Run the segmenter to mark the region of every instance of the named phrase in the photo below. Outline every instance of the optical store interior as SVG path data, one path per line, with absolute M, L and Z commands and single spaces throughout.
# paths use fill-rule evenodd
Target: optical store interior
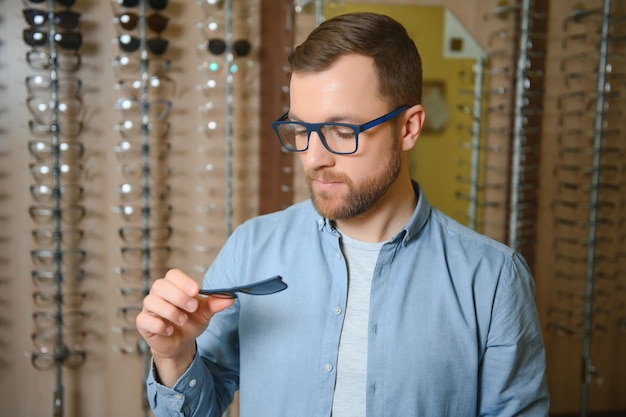
M 289 107 L 288 53 L 321 21 L 349 11 L 372 11 L 387 14 L 403 23 L 418 47 L 423 60 L 423 104 L 428 118 L 415 148 L 410 152 L 410 169 L 433 205 L 463 224 L 516 249 L 526 258 L 533 274 L 547 360 L 547 377 L 553 416 L 626 416 L 626 130 L 623 123 L 626 100 L 626 2 L 615 0 L 431 0 L 361 1 L 335 0 L 0 0 L 0 389 L 1 417 L 116 417 L 151 416 L 144 388 L 151 355 L 133 324 L 150 283 L 174 266 L 200 280 L 230 233 L 248 218 L 282 209 L 309 197 L 297 157 L 282 150 L 271 125 Z M 239 416 L 236 400 L 226 415 Z

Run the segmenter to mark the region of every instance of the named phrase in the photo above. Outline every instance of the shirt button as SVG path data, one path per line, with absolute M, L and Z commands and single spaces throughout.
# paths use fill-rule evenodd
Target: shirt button
M 341 252 L 337 252 L 336 255 L 337 259 L 341 259 Z
M 337 315 L 341 314 L 342 310 L 341 307 L 337 306 L 336 305 L 333 309 L 333 312 Z
M 333 367 L 332 364 L 328 363 L 327 362 L 324 366 L 324 370 L 328 372 L 332 371 Z
M 178 393 L 177 392 L 174 396 L 176 400 L 182 400 L 184 398 L 182 394 Z
M 191 379 L 189 383 L 189 387 L 193 387 L 195 386 L 197 382 L 196 379 Z

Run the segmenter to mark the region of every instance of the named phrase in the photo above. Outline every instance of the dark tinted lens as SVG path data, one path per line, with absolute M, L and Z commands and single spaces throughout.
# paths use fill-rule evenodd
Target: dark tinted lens
M 250 52 L 252 48 L 250 42 L 245 39 L 241 39 L 234 42 L 233 48 L 234 52 L 237 57 L 243 57 L 247 56 Z
M 61 28 L 66 29 L 73 29 L 77 28 L 79 22 L 80 14 L 72 11 L 61 11 L 59 12 L 55 12 L 54 17 L 54 23 Z
M 66 49 L 75 50 L 79 49 L 82 44 L 82 33 L 69 32 L 67 33 L 55 33 L 54 38 L 59 46 Z
M 122 5 L 124 7 L 130 8 L 137 7 L 139 4 L 139 0 L 117 0 L 118 4 Z
M 224 40 L 219 38 L 209 39 L 207 46 L 208 51 L 212 54 L 216 55 L 220 55 L 224 53 L 226 49 L 226 44 Z
M 64 6 L 68 7 L 72 6 L 75 2 L 77 0 L 56 0 L 58 3 Z
M 149 28 L 156 33 L 160 33 L 164 31 L 168 22 L 169 18 L 161 14 L 157 13 L 153 13 L 147 17 L 146 21 Z
M 23 40 L 30 46 L 36 47 L 41 46 L 45 46 L 48 40 L 47 32 L 42 32 L 37 30 L 29 29 L 28 28 L 23 30 Z
M 123 29 L 129 30 L 133 30 L 136 27 L 139 20 L 139 16 L 135 13 L 129 12 L 118 15 L 118 20 Z
M 162 10 L 166 8 L 167 6 L 168 1 L 166 0 L 149 0 L 149 3 L 152 8 L 156 10 Z
M 38 9 L 34 9 L 28 8 L 30 9 L 23 9 L 23 14 L 25 19 L 30 26 L 37 27 L 43 26 L 47 22 L 48 18 L 48 13 L 42 10 Z
M 124 34 L 119 37 L 119 44 L 122 50 L 129 52 L 134 52 L 139 49 L 140 45 L 140 39 L 132 35 Z
M 166 50 L 168 45 L 168 41 L 164 39 L 160 38 L 152 38 L 147 41 L 147 45 L 151 52 L 155 54 L 156 55 L 162 55 Z

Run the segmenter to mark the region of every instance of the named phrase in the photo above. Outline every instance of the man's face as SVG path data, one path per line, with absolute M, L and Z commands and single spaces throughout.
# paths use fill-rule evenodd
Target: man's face
M 367 212 L 379 202 L 381 198 L 397 178 L 401 168 L 401 154 L 399 141 L 393 123 L 387 122 L 359 134 L 358 151 L 350 155 L 337 155 L 329 152 L 323 145 L 316 133 L 311 134 L 308 150 L 298 154 L 302 164 L 313 204 L 321 215 L 332 220 L 341 220 L 353 218 Z M 317 73 L 293 74 L 290 87 L 291 101 L 290 116 L 304 122 L 345 122 L 359 125 L 386 114 L 390 109 L 377 93 L 378 85 L 372 59 L 358 55 L 351 55 L 340 58 L 330 69 Z

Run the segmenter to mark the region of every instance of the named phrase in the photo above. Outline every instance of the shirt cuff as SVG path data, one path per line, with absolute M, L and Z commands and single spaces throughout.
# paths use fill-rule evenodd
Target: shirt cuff
M 203 364 L 198 354 L 196 354 L 190 366 L 176 382 L 172 388 L 162 385 L 158 380 L 158 374 L 153 359 L 151 365 L 151 369 L 146 382 L 147 386 L 147 394 L 149 403 L 156 415 L 160 415 L 159 411 L 164 411 L 163 415 L 181 415 L 186 398 L 195 399 L 199 398 L 198 391 L 201 384 L 198 383 L 203 374 Z

